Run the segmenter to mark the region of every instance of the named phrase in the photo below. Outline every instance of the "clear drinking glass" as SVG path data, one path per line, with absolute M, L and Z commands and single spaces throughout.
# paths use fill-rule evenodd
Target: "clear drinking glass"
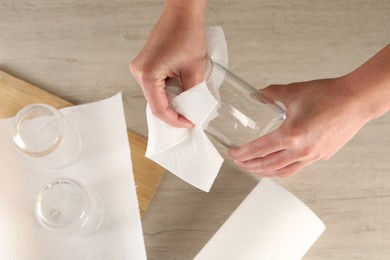
M 104 206 L 102 201 L 97 195 L 86 189 L 80 182 L 69 179 L 58 179 L 49 184 L 39 193 L 36 204 L 36 217 L 41 226 L 50 231 L 58 235 L 79 236 L 84 236 L 92 233 L 98 229 L 103 221 L 104 217 Z
M 210 60 L 205 78 L 210 91 L 219 102 L 217 112 L 204 131 L 210 136 L 221 144 L 226 148 L 233 147 L 239 147 L 275 129 L 282 123 L 286 116 L 285 109 L 279 104 L 262 96 L 261 92 L 248 84 L 220 65 Z
M 14 142 L 18 150 L 26 157 L 38 164 L 52 168 L 59 168 L 64 167 L 76 160 L 80 154 L 82 144 L 80 135 L 76 128 L 68 122 L 61 112 L 53 107 L 43 104 L 32 104 L 24 108 L 18 112 L 14 119 L 12 132 Z

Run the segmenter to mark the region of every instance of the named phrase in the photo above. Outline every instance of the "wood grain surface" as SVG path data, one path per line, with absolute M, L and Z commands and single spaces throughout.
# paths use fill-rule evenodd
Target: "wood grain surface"
M 68 106 L 73 106 L 70 102 L 64 100 L 37 87 L 13 76 L 3 71 L 0 71 L 0 118 L 13 117 L 21 108 L 34 103 L 42 103 L 47 104 L 59 109 Z M 144 215 L 160 183 L 165 170 L 144 156 L 146 149 L 147 140 L 143 137 L 130 131 L 128 132 L 129 144 L 131 147 L 131 154 L 133 165 L 134 176 L 137 187 L 137 193 L 139 204 L 141 217 Z
M 7 71 L 75 104 L 79 104 L 106 98 L 122 90 L 128 129 L 146 137 L 145 99 L 140 88 L 129 72 L 129 63 L 142 47 L 151 29 L 159 17 L 164 4 L 164 0 L 16 0 L 10 1 L 0 0 L 0 67 Z M 354 69 L 390 42 L 390 0 L 323 1 L 301 0 L 292 1 L 278 0 L 221 0 L 208 2 L 207 25 L 221 25 L 224 29 L 228 45 L 230 70 L 251 84 L 260 88 L 272 83 L 284 83 L 314 79 L 340 76 Z M 303 258 L 310 260 L 331 259 L 390 260 L 390 113 L 367 124 L 354 138 L 329 161 L 316 162 L 291 178 L 276 180 L 296 195 L 317 213 L 327 226 L 327 230 Z M 148 260 L 191 260 L 257 183 L 255 179 L 226 162 L 209 194 L 199 191 L 170 174 L 166 174 L 143 220 L 143 226 Z

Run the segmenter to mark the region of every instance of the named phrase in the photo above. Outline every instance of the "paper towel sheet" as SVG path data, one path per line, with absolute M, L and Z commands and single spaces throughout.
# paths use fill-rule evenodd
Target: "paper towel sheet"
M 213 260 L 217 259 L 230 260 L 292 260 L 301 259 L 325 229 L 323 222 L 304 204 L 292 194 L 274 182 L 269 179 L 263 179 L 239 206 L 194 259 L 199 260 Z
M 175 109 L 179 113 L 194 123 L 195 127 L 191 129 L 177 128 L 168 125 L 153 115 L 148 105 L 146 111 L 149 133 L 149 137 L 146 156 L 162 166 L 190 184 L 204 191 L 209 191 L 216 177 L 223 162 L 223 158 L 205 134 L 204 129 L 208 123 L 215 115 L 218 104 L 218 100 L 213 96 L 205 81 L 184 92 L 180 93 L 180 84 L 175 78 L 167 82 L 166 90 L 171 104 Z M 206 30 L 206 35 L 208 46 L 208 55 L 214 61 L 226 67 L 228 62 L 227 47 L 223 31 L 221 27 L 211 27 Z
M 55 260 L 69 259 L 73 260 L 126 259 L 147 259 L 143 240 L 142 229 L 129 149 L 121 93 L 113 97 L 99 102 L 67 108 L 62 110 L 67 119 L 78 129 L 82 136 L 83 146 L 79 160 L 67 167 L 55 170 L 44 169 L 35 167 L 21 157 L 12 143 L 11 134 L 11 127 L 12 119 L 0 119 L 0 254 L 0 259 L 15 260 L 34 259 L 45 260 Z M 71 178 L 80 181 L 102 198 L 105 206 L 105 219 L 99 230 L 91 235 L 83 237 L 63 237 L 52 234 L 41 227 L 36 220 L 34 212 L 35 200 L 40 190 L 51 180 L 64 177 Z

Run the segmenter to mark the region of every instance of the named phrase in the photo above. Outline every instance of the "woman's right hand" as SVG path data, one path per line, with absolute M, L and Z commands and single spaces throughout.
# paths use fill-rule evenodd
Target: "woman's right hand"
M 150 34 L 143 48 L 133 60 L 130 66 L 130 71 L 140 85 L 154 115 L 172 126 L 188 128 L 194 126 L 190 121 L 175 111 L 170 107 L 168 98 L 166 92 L 166 80 L 170 78 L 176 78 L 180 79 L 183 91 L 189 89 L 202 81 L 206 67 L 207 49 L 205 35 L 205 17 L 206 0 L 188 0 L 184 1 L 176 0 L 167 0 L 162 15 Z

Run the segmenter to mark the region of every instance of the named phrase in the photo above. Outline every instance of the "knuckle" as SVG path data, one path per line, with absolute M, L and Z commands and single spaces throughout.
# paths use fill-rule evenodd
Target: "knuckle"
M 278 167 L 279 163 L 280 165 L 280 160 L 279 160 L 275 158 L 271 158 L 273 159 L 264 160 L 264 162 L 262 162 L 261 167 L 263 169 L 267 171 L 269 171 L 273 170 Z
M 149 81 L 153 80 L 155 74 L 157 70 L 156 66 L 152 64 L 146 63 L 140 63 L 136 57 L 130 64 L 130 71 L 133 76 L 142 84 Z
M 304 158 L 313 158 L 317 156 L 317 153 L 315 147 L 311 146 L 308 146 L 304 147 L 301 151 L 301 156 Z
M 133 73 L 134 77 L 136 73 L 137 75 L 138 66 L 137 61 L 138 60 L 134 59 L 130 62 L 129 69 L 132 75 Z
M 312 149 L 312 160 L 315 161 L 322 159 L 326 156 L 325 155 L 321 149 L 317 146 L 314 146 Z
M 258 163 L 256 168 L 260 171 L 260 170 L 263 171 L 267 171 L 269 170 L 271 165 L 270 162 L 266 160 L 267 161 L 260 162 Z
M 314 161 L 316 161 L 324 158 L 325 156 L 323 149 L 317 144 L 315 144 L 311 146 L 310 153 L 310 158 Z
M 279 129 L 280 133 L 280 142 L 281 142 L 285 143 L 283 144 L 289 147 L 294 147 L 299 145 L 301 138 L 302 134 L 298 129 L 297 131 L 294 127 L 288 126 L 284 126 L 286 127 L 282 127 Z
M 199 70 L 195 70 L 197 71 L 194 71 L 193 75 L 195 82 L 200 82 L 204 79 L 204 75 L 203 71 Z
M 149 81 L 153 79 L 153 75 L 155 70 L 154 69 L 152 66 L 143 66 L 138 69 L 138 75 L 140 80 L 144 83 Z
M 282 141 L 289 147 L 297 147 L 299 146 L 301 142 L 300 139 L 301 139 L 299 135 L 294 134 L 290 134 L 290 135 Z
M 251 142 L 248 147 L 248 151 L 252 154 L 258 153 L 261 149 L 261 147 L 262 143 L 260 141 L 256 140 L 256 141 Z

